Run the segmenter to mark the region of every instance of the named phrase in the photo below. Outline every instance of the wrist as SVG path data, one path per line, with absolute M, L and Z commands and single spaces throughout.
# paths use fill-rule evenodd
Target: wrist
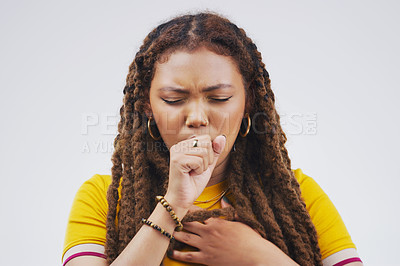
M 184 207 L 179 204 L 178 203 L 176 200 L 167 193 L 164 197 L 164 199 L 168 202 L 169 206 L 170 206 L 177 216 L 179 220 L 182 220 L 187 213 L 189 209 L 189 208 Z M 160 202 L 159 204 L 161 205 Z

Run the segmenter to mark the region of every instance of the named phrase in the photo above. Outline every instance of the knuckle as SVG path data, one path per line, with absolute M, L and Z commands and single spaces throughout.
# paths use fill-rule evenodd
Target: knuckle
M 219 235 L 219 230 L 215 229 L 217 228 L 212 228 L 209 230 L 209 234 L 212 236 L 214 236 L 214 237 Z
M 204 135 L 206 136 L 202 136 L 200 139 L 201 143 L 204 148 L 204 146 L 207 147 L 211 142 L 211 137 L 208 135 Z
M 194 259 L 194 257 L 192 253 L 188 252 L 181 257 L 185 258 L 183 259 L 189 262 L 192 262 Z
M 170 150 L 175 150 L 177 145 L 179 144 L 175 144 L 171 146 Z
M 202 148 L 200 151 L 200 154 L 203 156 L 207 156 L 208 154 L 208 150 L 206 148 Z
M 178 156 L 172 156 L 171 155 L 170 162 L 175 164 L 175 163 L 179 162 Z
M 192 239 L 191 235 L 190 235 L 186 233 L 182 236 L 182 240 L 185 242 L 190 242 Z
M 218 227 L 219 222 L 217 218 L 210 218 L 206 220 L 206 224 L 208 225 L 207 229 L 210 234 L 215 234 L 219 230 Z
M 218 219 L 214 217 L 212 217 L 208 219 L 210 223 L 214 223 L 218 222 Z
M 194 157 L 192 158 L 194 163 L 199 166 L 200 165 L 202 165 L 202 158 L 198 157 Z
M 205 261 L 215 261 L 217 258 L 215 254 L 211 253 L 208 253 L 204 255 L 205 259 L 204 257 Z

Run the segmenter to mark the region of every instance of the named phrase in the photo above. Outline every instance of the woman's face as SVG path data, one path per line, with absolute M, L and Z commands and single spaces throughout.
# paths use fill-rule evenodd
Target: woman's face
M 203 47 L 202 47 L 190 52 L 179 50 L 169 55 L 167 59 L 156 64 L 154 76 L 151 85 L 149 97 L 150 101 L 150 111 L 148 115 L 153 115 L 162 138 L 168 148 L 181 141 L 192 137 L 207 134 L 214 140 L 218 135 L 225 134 L 227 138 L 227 143 L 217 165 L 225 160 L 234 143 L 239 131 L 245 108 L 245 92 L 242 77 L 235 63 L 231 57 L 219 55 Z

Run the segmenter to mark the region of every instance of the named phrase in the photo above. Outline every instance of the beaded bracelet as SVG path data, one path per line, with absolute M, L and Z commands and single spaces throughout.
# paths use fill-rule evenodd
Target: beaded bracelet
M 175 239 L 171 234 L 167 232 L 163 229 L 157 225 L 150 221 L 144 218 L 142 218 L 141 222 L 152 227 L 153 228 L 157 230 L 162 234 L 170 239 L 171 241 Z
M 170 214 L 172 218 L 175 222 L 177 226 L 175 229 L 177 231 L 181 231 L 183 228 L 183 226 L 181 222 L 175 213 L 172 208 L 169 204 L 165 199 L 163 196 L 156 196 L 156 200 L 160 202 L 162 205 L 162 206 L 166 208 L 166 209 Z

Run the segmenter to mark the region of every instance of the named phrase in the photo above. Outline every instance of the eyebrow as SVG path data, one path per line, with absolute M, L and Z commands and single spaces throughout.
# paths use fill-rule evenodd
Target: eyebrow
M 232 88 L 234 87 L 230 84 L 217 84 L 215 85 L 203 88 L 202 91 L 203 92 L 208 92 L 213 91 L 218 89 L 227 88 Z M 174 87 L 168 86 L 170 87 L 163 87 L 158 90 L 163 91 L 170 91 L 184 94 L 188 94 L 190 93 L 188 90 L 180 88 Z

